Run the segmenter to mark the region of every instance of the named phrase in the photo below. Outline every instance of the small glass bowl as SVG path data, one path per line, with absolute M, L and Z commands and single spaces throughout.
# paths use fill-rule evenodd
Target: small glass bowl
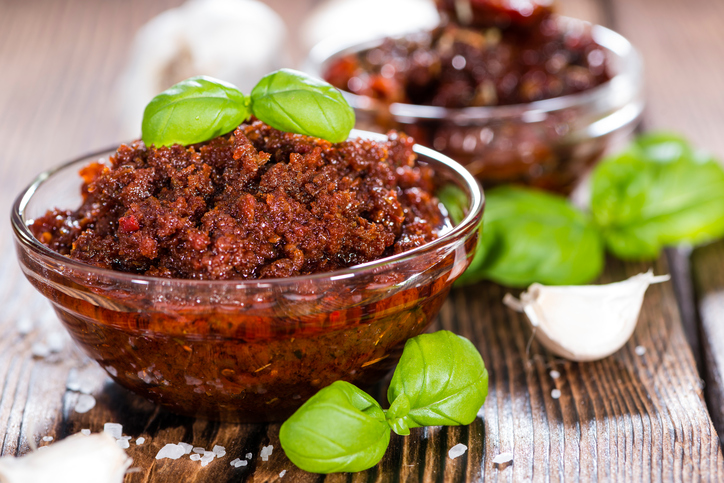
M 474 254 L 483 208 L 483 193 L 478 183 L 463 167 L 443 155 L 421 146 L 414 146 L 420 162 L 432 165 L 441 183 L 454 183 L 466 194 L 468 202 L 465 219 L 431 243 L 394 256 L 337 271 L 283 279 L 220 281 L 198 281 L 141 276 L 89 266 L 54 252 L 35 239 L 27 225 L 53 207 L 78 207 L 81 201 L 79 169 L 114 152 L 108 151 L 84 157 L 41 174 L 14 202 L 11 217 L 18 259 L 25 276 L 51 303 L 59 317 L 79 346 L 102 366 L 117 383 L 177 413 L 229 421 L 254 422 L 283 420 L 315 392 L 336 380 L 345 380 L 364 387 L 379 381 L 395 364 L 407 339 L 423 332 L 432 322 L 456 278 L 466 269 Z
M 564 17 L 559 19 L 563 30 L 590 28 L 593 39 L 604 48 L 612 78 L 604 84 L 583 92 L 524 104 L 453 109 L 435 106 L 398 103 L 388 104 L 372 98 L 343 91 L 345 96 L 356 111 L 358 128 L 380 131 L 401 130 L 414 137 L 416 141 L 444 153 L 464 165 L 487 186 L 503 183 L 519 183 L 568 194 L 577 183 L 603 155 L 608 147 L 630 134 L 640 120 L 644 105 L 642 64 L 638 53 L 626 38 L 608 29 L 579 20 Z M 332 38 L 315 46 L 310 53 L 305 66 L 306 71 L 322 78 L 333 61 L 342 56 L 373 48 L 382 44 L 383 38 L 351 46 L 344 46 Z

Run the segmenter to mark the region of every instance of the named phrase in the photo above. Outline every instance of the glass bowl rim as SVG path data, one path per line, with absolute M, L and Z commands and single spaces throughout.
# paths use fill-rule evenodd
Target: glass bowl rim
M 449 108 L 437 106 L 402 103 L 392 103 L 387 105 L 376 99 L 367 96 L 354 94 L 346 90 L 341 91 L 352 107 L 364 112 L 373 112 L 384 106 L 393 117 L 426 120 L 438 120 L 463 122 L 516 117 L 529 117 L 532 122 L 538 121 L 540 117 L 549 113 L 589 103 L 598 98 L 607 97 L 620 79 L 636 86 L 635 92 L 641 90 L 643 66 L 639 52 L 626 37 L 608 28 L 579 19 L 558 15 L 557 20 L 565 25 L 579 24 L 590 27 L 592 36 L 597 43 L 623 60 L 623 68 L 604 83 L 581 92 L 526 103 L 498 106 L 479 106 L 459 108 Z M 357 52 L 377 46 L 386 38 L 402 38 L 422 32 L 418 30 L 399 35 L 380 37 L 359 43 L 345 43 L 334 37 L 323 40 L 312 48 L 305 61 L 305 70 L 322 78 L 322 67 L 333 58 L 344 54 Z
M 338 270 L 284 278 L 213 280 L 202 280 L 158 277 L 124 272 L 98 267 L 75 260 L 57 253 L 41 243 L 33 236 L 23 218 L 25 210 L 32 197 L 40 186 L 58 172 L 82 161 L 90 161 L 94 158 L 106 157 L 117 150 L 117 146 L 100 150 L 78 157 L 42 172 L 18 195 L 12 205 L 11 222 L 16 238 L 24 247 L 31 250 L 64 266 L 68 266 L 79 271 L 137 284 L 164 284 L 193 285 L 210 287 L 232 285 L 238 287 L 267 287 L 312 281 L 334 281 L 346 279 L 389 265 L 395 265 L 412 260 L 426 253 L 435 251 L 471 230 L 476 229 L 482 220 L 481 215 L 485 202 L 485 198 L 481 185 L 463 166 L 442 153 L 418 144 L 413 144 L 413 152 L 441 163 L 463 181 L 470 193 L 471 201 L 468 212 L 464 219 L 451 230 L 431 242 L 401 253 Z M 377 133 L 353 129 L 349 138 L 358 137 L 374 140 L 386 140 L 387 136 Z

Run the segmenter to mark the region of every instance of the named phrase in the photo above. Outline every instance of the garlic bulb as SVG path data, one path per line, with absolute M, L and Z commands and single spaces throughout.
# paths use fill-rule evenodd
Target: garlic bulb
M 8 456 L 0 458 L 0 483 L 39 483 L 43 482 L 66 483 L 122 483 L 126 472 L 132 461 L 111 436 L 102 433 L 85 436 L 81 434 L 71 436 L 57 443 L 39 449 L 19 458 Z
M 302 42 L 308 50 L 325 39 L 332 39 L 337 45 L 350 45 L 386 36 L 400 35 L 419 30 L 431 29 L 438 25 L 440 18 L 433 0 L 327 0 L 314 9 L 304 22 L 301 31 Z
M 568 359 L 578 361 L 590 361 L 602 359 L 612 354 L 621 348 L 633 334 L 640 312 L 645 292 L 650 284 L 663 282 L 669 280 L 670 276 L 654 276 L 651 270 L 620 282 L 603 285 L 571 286 L 546 286 L 536 283 L 532 284 L 521 296 L 519 301 L 507 293 L 503 301 L 510 307 L 526 314 L 537 338 L 549 351 Z
M 152 19 L 137 32 L 128 65 L 119 80 L 117 99 L 124 137 L 135 139 L 140 136 L 142 115 L 146 105 L 155 95 L 182 80 L 195 75 L 208 75 L 233 83 L 247 95 L 261 77 L 274 70 L 288 65 L 290 57 L 287 42 L 287 29 L 280 16 L 264 3 L 254 0 L 190 0 L 179 7 L 165 11 Z

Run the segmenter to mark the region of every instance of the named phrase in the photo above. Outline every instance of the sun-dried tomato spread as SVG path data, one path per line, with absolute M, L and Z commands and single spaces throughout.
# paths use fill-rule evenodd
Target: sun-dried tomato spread
M 451 0 L 438 0 L 438 7 L 452 17 L 450 22 L 435 29 L 401 38 L 387 38 L 378 46 L 335 59 L 325 73 L 326 80 L 338 88 L 385 101 L 456 108 L 521 104 L 580 92 L 597 86 L 609 80 L 604 49 L 593 40 L 590 29 L 577 22 L 565 29 L 549 2 L 526 0 L 521 1 L 499 0 L 473 0 L 469 7 L 471 17 L 466 25 L 454 16 L 458 2 Z
M 433 194 L 433 172 L 429 167 L 417 165 L 411 137 L 391 131 L 388 141 L 353 140 L 335 144 L 316 138 L 282 132 L 257 121 L 239 126 L 233 133 L 197 145 L 148 148 L 140 141 L 120 147 L 107 163 L 94 163 L 81 170 L 83 203 L 76 211 L 53 210 L 32 223 L 31 228 L 37 238 L 52 249 L 71 258 L 100 267 L 153 276 L 195 279 L 245 279 L 286 277 L 322 272 L 347 267 L 402 252 L 434 240 L 446 221 Z

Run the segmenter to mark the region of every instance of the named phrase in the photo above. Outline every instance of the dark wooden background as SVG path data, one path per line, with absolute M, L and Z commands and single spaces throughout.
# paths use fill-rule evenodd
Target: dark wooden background
M 129 482 L 225 481 L 270 481 L 278 479 L 296 481 L 449 481 L 499 479 L 507 481 L 724 480 L 724 463 L 715 425 L 724 430 L 724 242 L 696 249 L 690 259 L 686 250 L 671 250 L 652 266 L 657 273 L 674 273 L 674 282 L 649 289 L 639 325 L 631 341 L 619 352 L 601 362 L 578 364 L 555 359 L 535 342 L 526 354 L 530 333 L 523 318 L 500 304 L 506 289 L 488 283 L 452 292 L 437 324 L 466 336 L 478 345 L 490 372 L 490 393 L 480 417 L 470 427 L 415 430 L 407 439 L 394 436 L 389 451 L 378 467 L 356 475 L 313 476 L 297 469 L 286 459 L 278 443 L 278 426 L 222 424 L 173 416 L 110 382 L 67 341 L 47 303 L 23 279 L 14 256 L 8 221 L 0 232 L 0 408 L 0 455 L 22 455 L 48 435 L 59 439 L 85 428 L 100 432 L 105 422 L 120 422 L 132 440 L 128 452 L 138 470 L 125 478 Z M 113 109 L 114 89 L 135 30 L 153 16 L 180 1 L 110 0 L 0 0 L 0 213 L 8 214 L 12 198 L 40 171 L 73 157 L 120 142 L 120 128 Z M 629 37 L 644 55 L 646 67 L 648 105 L 644 128 L 664 128 L 683 132 L 695 142 L 724 158 L 724 67 L 724 2 L 719 0 L 561 0 L 562 12 L 609 26 Z M 181 441 L 210 449 L 215 443 L 226 447 L 227 455 L 204 467 L 187 459 L 158 461 L 153 458 L 162 445 Z M 285 17 L 293 35 L 301 18 L 317 1 L 269 0 L 269 4 Z M 79 393 L 65 389 L 71 373 L 81 375 L 98 404 L 86 414 L 74 412 Z M 610 259 L 602 281 L 616 281 L 649 268 L 652 264 L 624 264 Z M 63 343 L 60 352 L 45 358 L 33 357 L 33 346 L 58 339 Z M 503 451 L 515 454 L 513 464 L 498 468 L 491 460 Z M 461 442 L 469 446 L 466 454 L 454 460 L 447 457 L 448 449 Z M 249 467 L 233 468 L 228 462 L 253 452 Z M 272 444 L 275 450 L 267 462 L 259 458 L 260 447 Z M 141 435 L 147 440 L 140 447 L 132 442 Z M 645 354 L 637 356 L 636 346 L 645 347 Z M 560 390 L 560 399 L 552 398 L 552 389 Z M 556 380 L 550 376 L 551 369 L 561 373 Z

